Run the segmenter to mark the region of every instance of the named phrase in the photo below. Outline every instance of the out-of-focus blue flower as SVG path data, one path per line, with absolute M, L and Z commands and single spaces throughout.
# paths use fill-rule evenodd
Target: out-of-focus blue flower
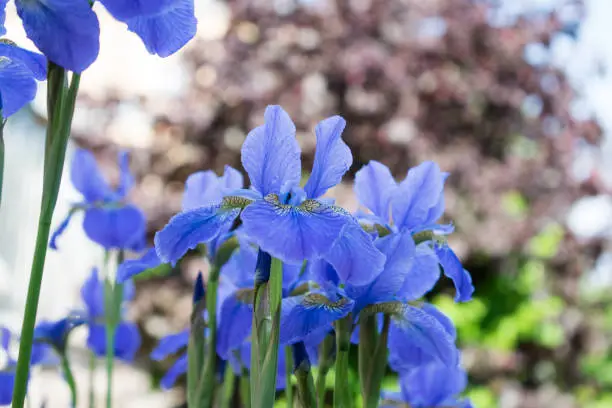
M 8 2 L 8 0 L 0 0 L 0 36 L 6 34 L 5 21 L 6 17 L 5 8 Z
M 189 340 L 189 330 L 184 330 L 184 331 L 174 334 L 169 335 L 161 339 L 157 346 L 151 353 L 151 358 L 156 361 L 164 360 L 168 355 L 176 353 L 182 349 L 186 348 Z M 186 352 L 183 352 L 162 378 L 160 384 L 163 389 L 171 389 L 178 377 L 187 371 L 187 362 L 188 357 Z
M 299 185 L 301 174 L 300 150 L 295 135 L 296 129 L 288 114 L 278 106 L 269 106 L 265 113 L 265 123 L 250 132 L 242 148 L 242 162 L 251 180 L 251 189 L 215 197 L 208 206 L 187 209 L 173 218 L 165 228 L 156 234 L 155 241 L 158 254 L 162 261 L 174 263 L 190 249 L 203 242 L 209 242 L 229 228 L 240 214 L 242 222 L 242 231 L 264 251 L 288 263 L 299 264 L 305 260 L 323 257 L 333 265 L 341 276 L 363 284 L 370 282 L 382 268 L 384 256 L 374 248 L 372 240 L 357 224 L 356 220 L 345 211 L 319 199 L 329 188 L 337 184 L 353 162 L 350 151 L 340 137 L 346 123 L 338 115 L 324 120 L 316 126 L 317 146 L 313 171 L 303 190 Z
M 83 149 L 78 149 L 74 155 L 71 168 L 71 180 L 76 189 L 83 195 L 84 200 L 74 205 L 73 208 L 51 237 L 50 244 L 51 249 L 57 249 L 57 239 L 67 227 L 72 217 L 76 211 L 84 210 L 83 227 L 88 237 L 108 250 L 119 249 L 141 250 L 144 246 L 146 221 L 143 213 L 135 206 L 126 202 L 126 197 L 133 184 L 133 178 L 129 169 L 129 158 L 127 152 L 119 153 L 120 181 L 116 189 L 112 189 L 102 175 L 92 153 Z
M 44 80 L 46 77 L 46 60 L 43 55 L 25 50 L 6 40 L 0 40 L 0 99 L 2 111 L 2 117 L 6 118 L 15 113 L 26 104 L 34 99 L 37 89 L 36 80 Z
M 399 184 L 394 180 L 388 168 L 379 162 L 372 161 L 357 172 L 355 182 L 355 191 L 361 204 L 372 212 L 362 217 L 364 223 L 380 224 L 394 234 L 404 231 L 414 234 L 426 231 L 444 235 L 452 231 L 452 226 L 436 224 L 444 212 L 444 197 L 443 190 L 448 174 L 441 171 L 437 164 L 433 162 L 425 162 L 409 170 L 405 179 Z M 460 261 L 451 249 L 444 243 L 440 243 L 439 239 L 434 237 L 425 244 L 433 249 L 446 276 L 453 280 L 456 290 L 455 301 L 467 301 L 471 299 L 474 289 L 469 272 L 462 267 Z
M 17 361 L 13 357 L 10 350 L 12 339 L 11 332 L 5 327 L 0 327 L 0 354 L 3 354 L 6 358 L 6 362 L 4 367 L 0 367 L 0 405 L 10 405 L 12 400 L 13 390 L 15 378 L 15 369 Z M 41 364 L 47 362 L 47 346 L 34 343 L 32 349 L 30 364 L 33 365 Z
M 102 357 L 106 355 L 106 345 L 104 287 L 104 282 L 100 280 L 96 269 L 93 269 L 91 275 L 85 282 L 81 288 L 81 296 L 86 308 L 86 317 L 89 330 L 87 341 L 87 345 L 97 356 Z M 115 340 L 115 356 L 120 359 L 127 361 L 133 360 L 135 354 L 140 346 L 141 340 L 140 334 L 138 328 L 134 323 L 128 322 L 122 320 L 116 327 Z M 126 281 L 124 284 L 123 297 L 124 301 L 130 300 L 133 296 L 134 290 L 132 281 Z
M 80 0 L 15 0 L 17 11 L 22 21 L 27 35 L 48 59 L 58 65 L 75 72 L 80 73 L 95 61 L 98 55 L 100 46 L 99 41 L 100 29 L 98 19 L 89 2 Z M 135 32 L 141 39 L 149 52 L 164 57 L 168 56 L 179 50 L 195 35 L 197 23 L 194 13 L 194 0 L 141 0 L 135 1 L 105 0 L 101 1 L 115 18 L 127 24 L 129 30 Z M 0 20 L 3 20 L 5 1 L 0 4 L 1 11 Z
M 121 263 L 117 271 L 117 283 L 124 283 L 136 275 L 148 269 L 154 268 L 160 265 L 161 263 L 154 248 L 150 248 L 140 258 L 127 260 Z
M 466 387 L 467 383 L 467 379 L 465 371 L 458 367 L 447 367 L 437 362 L 433 362 L 428 364 L 422 365 L 400 376 L 401 393 L 395 393 L 391 395 L 387 394 L 385 399 L 396 399 L 397 402 L 404 402 L 415 408 L 444 408 L 448 407 L 467 408 L 471 408 L 473 404 L 468 400 L 459 398 L 458 395 L 462 393 Z

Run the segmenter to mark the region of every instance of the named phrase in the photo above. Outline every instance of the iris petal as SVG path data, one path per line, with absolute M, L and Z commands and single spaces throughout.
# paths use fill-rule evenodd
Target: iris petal
M 403 400 L 415 406 L 423 406 L 432 407 L 445 405 L 454 397 L 461 393 L 467 387 L 467 377 L 465 371 L 458 367 L 447 367 L 437 362 L 433 362 L 416 368 L 408 373 L 400 377 L 400 383 Z
M 397 188 L 397 184 L 394 179 L 388 167 L 377 161 L 370 161 L 367 165 L 363 167 L 356 173 L 354 189 L 358 198 L 360 203 L 370 210 L 384 222 L 388 223 L 390 219 L 389 211 L 391 197 Z
M 385 263 L 385 256 L 375 246 L 369 234 L 363 230 L 357 222 L 351 221 L 345 225 L 339 237 L 334 243 L 329 252 L 323 256 L 334 268 L 343 283 L 351 284 L 356 286 L 365 285 L 373 281 L 381 272 Z
M 203 207 L 180 213 L 173 217 L 165 227 L 155 235 L 155 245 L 157 253 L 162 262 L 169 262 L 174 266 L 179 259 L 190 249 L 195 248 L 198 244 L 207 242 L 215 238 L 226 225 L 231 224 L 238 215 L 240 211 L 239 209 L 223 209 L 220 205 L 209 207 Z
M 253 317 L 252 306 L 245 303 L 239 299 L 236 292 L 225 298 L 221 307 L 217 337 L 217 353 L 224 359 L 228 359 L 231 352 L 238 349 L 248 338 L 251 332 L 252 320 Z
M 158 13 L 177 0 L 101 0 L 101 2 L 115 19 L 122 21 L 139 16 L 145 16 Z
M 411 267 L 405 275 L 404 281 L 402 287 L 399 292 L 402 299 L 406 301 L 413 301 L 421 298 L 433 288 L 439 279 L 440 275 L 440 270 L 437 257 L 435 253 L 430 247 L 428 243 L 424 243 L 417 246 L 413 263 Z
M 313 293 L 302 296 L 297 296 L 286 298 L 282 300 L 281 313 L 280 344 L 291 344 L 302 340 L 307 336 L 318 330 L 331 325 L 335 321 L 346 316 L 351 312 L 354 302 L 350 299 L 345 297 L 341 297 L 334 301 L 321 294 L 316 293 Z
M 84 283 L 81 288 L 81 297 L 86 306 L 88 316 L 93 319 L 104 316 L 104 287 L 98 276 L 98 272 L 96 268 L 93 268 L 89 278 Z
M 145 218 L 142 212 L 136 207 L 132 205 L 127 205 L 121 208 L 91 208 L 86 210 L 83 223 L 83 227 L 88 237 L 108 250 L 113 249 L 130 249 L 141 241 L 144 236 L 146 224 Z
M 33 100 L 36 94 L 37 85 L 32 73 L 22 62 L 4 57 L 0 58 L 0 88 L 2 108 L 2 116 L 6 118 L 12 115 L 22 108 L 24 105 Z
M 444 209 L 443 201 L 444 199 L 443 192 L 444 184 L 447 174 L 442 172 L 436 163 L 428 161 L 423 163 L 416 167 L 410 169 L 404 181 L 402 181 L 397 189 L 394 193 L 391 203 L 394 224 L 401 228 L 415 229 L 423 225 L 429 225 L 435 223 L 442 214 Z
M 280 204 L 277 196 L 271 195 L 263 200 L 259 200 L 248 206 L 242 213 L 242 217 L 244 231 L 261 249 L 282 260 L 289 263 L 299 263 L 304 260 L 320 256 L 329 251 L 335 241 L 339 236 L 345 224 L 352 219 L 342 210 L 335 207 L 326 206 L 314 200 L 308 200 L 296 207 Z
M 296 129 L 288 114 L 279 106 L 267 106 L 265 113 L 265 124 L 250 131 L 241 149 L 242 164 L 249 176 L 252 187 L 264 196 L 273 193 L 279 194 L 288 192 L 293 186 L 298 186 L 301 178 L 301 170 L 300 149 L 295 137 Z
M 68 226 L 75 212 L 74 210 L 71 210 L 55 231 L 53 233 L 50 239 L 49 243 L 49 247 L 54 250 L 58 250 L 57 243 L 57 239 L 61 236 Z
M 370 285 L 361 286 L 347 285 L 346 289 L 348 296 L 355 300 L 355 314 L 368 305 L 388 301 L 396 300 L 404 282 L 406 276 L 413 264 L 415 252 L 415 244 L 409 232 L 405 231 L 403 232 L 386 236 L 375 241 L 376 246 L 386 257 L 385 265 L 382 271 Z
M 177 380 L 180 375 L 186 373 L 188 365 L 188 357 L 186 353 L 173 364 L 163 377 L 160 382 L 161 388 L 167 390 L 173 387 Z
M 160 265 L 161 261 L 157 255 L 155 248 L 151 248 L 140 258 L 136 259 L 126 260 L 118 267 L 117 274 L 117 283 L 123 283 L 134 276 L 148 269 L 154 268 Z
M 338 184 L 352 163 L 352 155 L 350 149 L 341 138 L 341 136 L 346 124 L 345 120 L 339 116 L 333 116 L 322 121 L 316 126 L 315 131 L 317 139 L 314 163 L 312 172 L 304 188 L 309 198 L 317 198 L 325 194 L 328 189 Z
M 189 176 L 185 183 L 185 190 L 183 198 L 182 207 L 184 211 L 220 203 L 223 197 L 222 197 L 219 179 L 213 171 L 209 170 L 194 173 Z
M 136 34 L 140 37 L 149 53 L 157 55 L 161 57 L 167 57 L 173 54 L 179 50 L 193 38 L 197 29 L 197 20 L 194 14 L 194 0 L 175 0 L 155 14 L 139 16 L 127 20 L 128 29 Z
M 5 40 L 0 39 L 0 55 L 9 58 L 9 59 L 18 61 L 24 64 L 32 73 L 35 79 L 42 81 L 46 79 L 47 75 L 47 60 L 44 55 L 21 48 Z
M 100 31 L 98 19 L 87 1 L 78 0 L 16 0 L 17 11 L 22 21 L 27 35 L 48 59 L 60 66 L 75 72 L 80 73 L 96 60 L 99 50 L 99 37 Z
M 465 302 L 471 300 L 474 289 L 470 273 L 464 269 L 457 255 L 447 246 L 440 246 L 436 245 L 435 250 L 445 275 L 452 280 L 456 289 L 455 302 Z
M 5 24 L 6 14 L 5 9 L 8 2 L 8 0 L 0 0 L 0 36 L 6 34 Z
M 77 149 L 74 153 L 71 164 L 71 181 L 73 185 L 84 197 L 88 203 L 94 203 L 98 201 L 104 201 L 110 199 L 113 195 L 113 193 L 100 171 L 94 156 L 90 151 L 83 149 Z
M 220 179 L 222 187 L 228 192 L 234 191 L 240 189 L 244 186 L 244 178 L 242 174 L 237 170 L 228 165 L 224 166 L 224 174 Z
M 10 405 L 12 400 L 14 383 L 15 379 L 15 373 L 10 371 L 0 371 L 0 405 Z
M 165 337 L 160 340 L 157 346 L 151 353 L 151 358 L 156 361 L 160 361 L 164 359 L 169 355 L 177 352 L 182 348 L 187 346 L 189 339 L 189 330 L 185 330 L 178 333 L 169 335 Z
M 126 361 L 132 361 L 136 352 L 140 346 L 141 338 L 137 326 L 131 323 L 123 322 L 117 326 L 115 336 L 115 356 L 120 359 Z M 89 334 L 87 340 L 87 346 L 98 356 L 103 358 L 106 354 L 106 327 L 102 324 L 95 323 L 90 325 L 89 330 Z
M 437 360 L 450 367 L 455 366 L 458 362 L 458 352 L 454 343 L 454 337 L 447 330 L 446 324 L 439 320 L 440 314 L 432 314 L 427 310 L 408 305 L 404 305 L 402 316 L 393 316 L 389 337 L 390 361 L 396 360 L 392 367 L 400 370 L 404 367 L 413 367 L 433 360 Z

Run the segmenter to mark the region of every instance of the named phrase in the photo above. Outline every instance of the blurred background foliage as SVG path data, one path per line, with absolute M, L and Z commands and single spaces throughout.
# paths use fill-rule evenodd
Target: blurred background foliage
M 188 85 L 170 102 L 146 94 L 121 103 L 122 94 L 82 98 L 82 118 L 95 119 L 96 127 L 75 120 L 77 143 L 93 149 L 101 159 L 113 159 L 121 129 L 137 135 L 120 143 L 131 148 L 139 181 L 133 199 L 148 212 L 150 237 L 179 209 L 183 184 L 188 174 L 205 168 L 222 172 L 226 163 L 240 169 L 240 147 L 248 131 L 261 122 L 266 104 L 281 104 L 296 122 L 306 169 L 312 165 L 315 140 L 311 130 L 320 119 L 337 113 L 349 121 L 344 137 L 354 153 L 354 163 L 344 183 L 332 192 L 342 205 L 357 209 L 350 183 L 355 171 L 372 159 L 388 164 L 398 178 L 422 160 L 435 160 L 451 174 L 447 182 L 447 218 L 457 229 L 450 242 L 473 275 L 477 296 L 468 304 L 454 304 L 451 285 L 441 286 L 429 298 L 456 321 L 464 363 L 470 375 L 469 395 L 477 408 L 584 407 L 612 407 L 612 314 L 610 288 L 593 277 L 593 269 L 612 276 L 611 263 L 599 263 L 608 246 L 609 232 L 579 236 L 566 225 L 574 203 L 585 198 L 608 197 L 611 184 L 597 163 L 590 163 L 586 172 L 575 169 L 583 151 L 597 151 L 605 136 L 601 123 L 585 111 L 585 96 L 568 75 L 565 64 L 573 57 L 555 58 L 579 39 L 586 11 L 584 1 L 404 0 L 232 0 L 203 2 L 200 34 L 181 56 L 182 69 L 163 78 L 164 82 L 179 79 Z M 149 366 L 147 355 L 159 338 L 186 325 L 190 303 L 189 293 L 195 271 L 208 268 L 196 256 L 175 269 L 161 268 L 138 280 L 138 295 L 131 312 L 139 320 L 146 342 L 140 362 L 158 376 L 169 364 Z M 587 76 L 605 75 L 605 69 L 597 59 L 582 61 Z M 586 211 L 603 227 L 610 226 L 609 214 Z M 143 122 L 146 137 L 137 139 Z

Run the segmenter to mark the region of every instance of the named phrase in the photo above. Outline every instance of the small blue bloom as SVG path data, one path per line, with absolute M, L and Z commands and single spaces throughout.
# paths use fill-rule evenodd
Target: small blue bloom
M 80 73 L 96 60 L 99 50 L 99 39 L 100 29 L 98 20 L 88 1 L 76 0 L 15 0 L 18 14 L 22 20 L 27 35 L 48 59 L 58 65 L 75 72 Z
M 467 377 L 465 371 L 459 367 L 448 367 L 436 362 L 432 362 L 418 367 L 400 376 L 401 394 L 393 396 L 401 399 L 397 402 L 404 402 L 415 408 L 444 408 L 448 407 L 467 408 L 473 407 L 468 400 L 457 398 L 464 391 L 467 385 Z
M 105 308 L 104 297 L 104 282 L 100 280 L 96 269 L 93 269 L 90 277 L 86 280 L 81 288 L 81 296 L 86 308 L 87 323 L 89 328 L 89 332 L 87 340 L 88 347 L 97 355 L 101 357 L 105 356 L 106 352 Z M 121 321 L 116 328 L 115 339 L 115 356 L 120 359 L 127 361 L 131 361 L 140 346 L 141 339 L 137 325 L 130 322 Z M 133 283 L 127 280 L 124 284 L 123 297 L 124 301 L 130 299 L 133 295 Z
M 120 172 L 121 172 L 119 184 L 116 189 L 112 189 L 102 175 L 91 152 L 78 148 L 74 155 L 71 168 L 71 180 L 76 189 L 83 195 L 84 201 L 75 205 L 51 237 L 50 244 L 51 249 L 57 249 L 57 240 L 66 228 L 75 212 L 83 210 L 84 214 L 83 227 L 88 237 L 108 250 L 119 249 L 141 250 L 144 246 L 146 222 L 144 215 L 137 207 L 126 202 L 126 196 L 133 183 L 133 178 L 129 169 L 128 154 L 122 151 L 119 156 Z

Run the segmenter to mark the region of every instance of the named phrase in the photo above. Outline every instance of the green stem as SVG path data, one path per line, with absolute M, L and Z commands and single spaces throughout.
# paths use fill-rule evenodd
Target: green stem
M 350 341 L 352 322 L 352 314 L 349 315 L 337 321 L 335 325 L 336 329 L 336 362 L 335 369 L 334 408 L 352 408 L 352 403 L 350 393 L 350 387 L 348 383 L 349 375 L 349 368 L 348 364 L 349 360 Z
M 26 395 L 33 337 L 48 243 L 52 218 L 57 200 L 65 158 L 66 149 L 70 131 L 76 98 L 80 81 L 80 75 L 73 74 L 70 86 L 66 93 L 65 85 L 66 78 L 64 69 L 50 62 L 48 78 L 49 99 L 50 103 L 49 110 L 52 114 L 49 118 L 46 138 L 43 181 L 43 190 L 36 242 L 32 264 L 21 332 L 19 351 L 13 395 L 12 408 L 23 408 Z
M 294 404 L 292 380 L 293 362 L 293 355 L 292 351 L 291 346 L 285 346 L 285 364 L 286 386 L 285 391 L 287 403 L 287 408 L 293 408 Z
M 216 343 L 217 331 L 216 312 L 217 294 L 219 282 L 219 277 L 220 267 L 216 265 L 212 265 L 207 282 L 206 299 L 206 308 L 208 316 L 208 336 L 206 340 L 206 357 L 202 374 L 199 379 L 198 394 L 199 408 L 212 408 L 214 401 L 214 391 L 216 383 L 215 379 L 216 371 Z
M 112 378 L 114 358 L 115 338 L 115 328 L 108 325 L 106 329 L 106 371 L 107 383 L 106 406 L 108 408 L 112 408 Z
M 251 392 L 252 404 L 254 408 L 267 408 L 272 407 L 275 399 L 278 362 L 278 355 L 280 331 L 280 317 L 282 294 L 282 263 L 279 259 L 271 258 L 269 280 L 255 284 L 255 291 L 253 336 L 251 372 L 258 374 L 251 376 Z M 262 256 L 270 256 L 266 254 Z
M 222 397 L 220 403 L 219 408 L 229 408 L 233 398 L 234 393 L 235 381 L 235 375 L 233 370 L 228 363 L 228 365 L 226 365 L 223 383 L 223 388 Z
M 369 356 L 365 356 L 359 355 L 361 369 L 361 358 L 367 358 L 369 362 L 368 369 L 363 372 L 360 376 L 365 375 L 365 381 L 360 377 L 364 404 L 364 408 L 377 408 L 379 404 L 381 388 L 387 365 L 387 343 L 390 324 L 390 315 L 384 314 L 383 327 L 380 335 L 377 340 L 376 344 Z M 377 330 L 376 325 L 376 315 L 369 316 L 375 324 L 374 329 Z M 361 336 L 360 338 L 360 348 L 361 346 Z
M 243 408 L 251 408 L 250 376 L 249 371 L 243 366 L 239 382 L 240 400 Z
M 89 379 L 88 402 L 88 408 L 94 408 L 95 404 L 94 400 L 95 384 L 95 377 L 96 357 L 94 353 L 90 351 L 89 356 Z
M 324 408 L 325 404 L 327 391 L 326 386 L 326 381 L 327 375 L 333 363 L 332 354 L 335 346 L 334 341 L 334 336 L 328 335 L 323 341 L 320 347 L 319 362 L 319 369 L 316 384 L 317 406 L 319 408 Z
M 368 400 L 369 387 L 371 367 L 375 363 L 372 359 L 377 344 L 378 338 L 377 317 L 375 313 L 370 315 L 364 315 L 360 316 L 359 329 L 358 366 L 359 374 L 360 387 L 364 403 Z
M 71 399 L 71 406 L 74 408 L 77 406 L 77 392 L 76 383 L 69 362 L 68 358 L 65 351 L 61 356 L 61 364 L 64 376 L 67 383 L 70 389 Z

